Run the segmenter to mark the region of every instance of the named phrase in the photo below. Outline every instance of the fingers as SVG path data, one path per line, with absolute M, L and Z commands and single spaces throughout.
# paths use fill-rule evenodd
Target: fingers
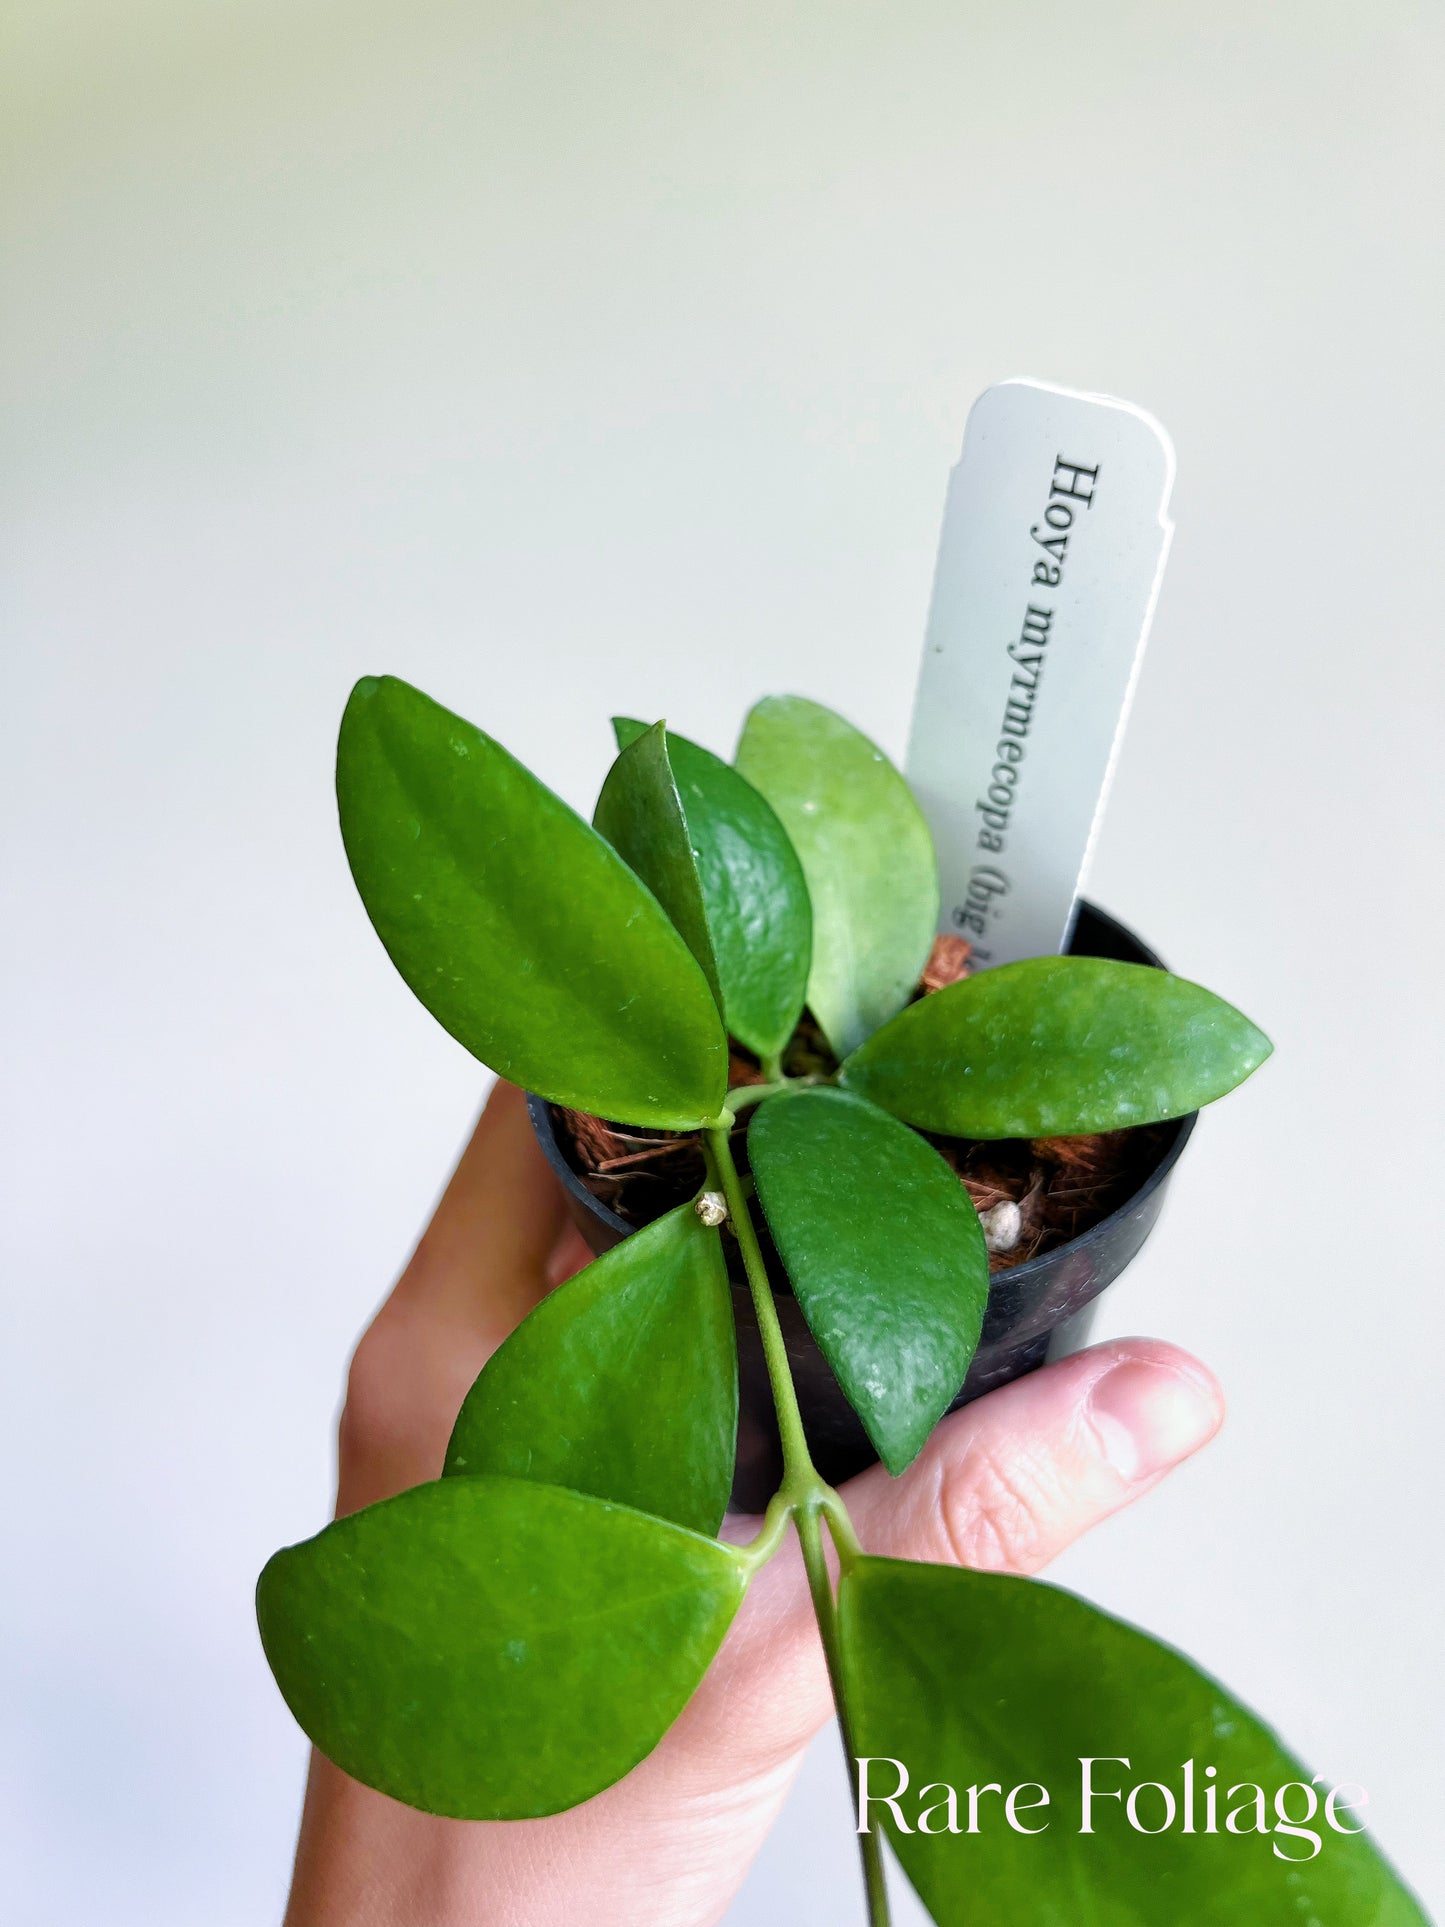
M 1172 1346 L 1145 1338 L 1103 1345 L 1013 1381 L 940 1423 L 915 1465 L 895 1481 L 878 1465 L 845 1484 L 842 1495 L 866 1553 L 1026 1574 L 1035 1573 L 1089 1528 L 1147 1491 L 1216 1433 L 1223 1416 L 1222 1394 L 1205 1367 Z M 703 1756 L 740 1776 L 772 1769 L 806 1743 L 831 1712 L 831 1703 L 801 1561 L 791 1541 L 754 1581 L 739 1621 L 677 1733 L 684 1744 L 699 1739 Z M 747 1536 L 756 1521 L 729 1521 L 728 1537 Z
M 891 1556 L 999 1571 L 1035 1573 L 1092 1526 L 1145 1492 L 1216 1433 L 1223 1418 L 1223 1395 L 1206 1367 L 1163 1342 L 1138 1339 L 1098 1347 L 1015 1381 L 942 1422 L 915 1465 L 897 1482 L 877 1466 L 848 1484 L 845 1497 L 865 1549 Z
M 575 1225 L 569 1221 L 564 1227 L 548 1261 L 547 1274 L 549 1287 L 553 1288 L 569 1279 L 592 1262 L 594 1254 Z
M 463 1399 L 488 1357 L 549 1289 L 549 1268 L 566 1220 L 563 1195 L 535 1140 L 520 1090 L 498 1083 L 401 1278 L 357 1346 L 351 1364 L 339 1436 L 337 1513 L 342 1514 L 440 1475 L 451 1430 Z
M 547 1290 L 547 1264 L 566 1222 L 563 1192 L 546 1163 L 527 1117 L 524 1094 L 514 1086 L 498 1081 L 434 1213 L 389 1301 L 448 1324 L 485 1333 L 494 1349 Z

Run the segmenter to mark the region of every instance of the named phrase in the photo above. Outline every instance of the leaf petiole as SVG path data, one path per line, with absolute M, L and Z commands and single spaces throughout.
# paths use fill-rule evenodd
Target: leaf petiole
M 811 1461 L 771 1288 L 737 1167 L 732 1155 L 729 1133 L 736 1117 L 725 1109 L 720 1120 L 707 1126 L 704 1140 L 710 1164 L 710 1176 L 724 1193 L 746 1273 L 762 1344 L 778 1422 L 785 1470 L 785 1492 L 822 1491 L 823 1483 Z
M 704 1141 L 710 1182 L 723 1190 L 741 1253 L 760 1334 L 777 1417 L 784 1462 L 784 1483 L 769 1505 L 760 1534 L 745 1551 L 751 1572 L 778 1549 L 789 1516 L 796 1525 L 851 1776 L 854 1757 L 839 1638 L 837 1610 L 818 1521 L 824 1514 L 845 1569 L 861 1550 L 840 1496 L 821 1477 L 811 1460 L 772 1290 L 730 1143 L 731 1118 L 725 1111 L 723 1119 L 707 1129 Z M 870 1927 L 889 1927 L 890 1916 L 878 1835 L 860 1832 L 858 1838 L 868 1902 Z
M 777 1553 L 785 1538 L 789 1522 L 794 1513 L 794 1503 L 785 1487 L 777 1492 L 767 1507 L 760 1530 L 753 1539 L 737 1548 L 740 1560 L 749 1579 Z
M 833 1591 L 819 1526 L 819 1513 L 827 1512 L 832 1535 L 837 1542 L 836 1514 L 848 1521 L 841 1501 L 830 1488 L 823 1488 L 814 1502 L 796 1507 L 794 1514 L 835 1705 L 846 1764 L 851 1783 L 857 1754 L 853 1736 L 853 1724 L 846 1692 L 837 1604 Z M 857 1834 L 871 1927 L 888 1927 L 890 1917 L 885 1877 L 878 1832 L 860 1830 Z M 855 1549 L 858 1543 L 849 1521 L 846 1535 Z M 852 1787 L 856 1814 L 857 1786 Z
M 734 1114 L 758 1104 L 771 1097 L 787 1091 L 800 1090 L 834 1082 L 833 1076 L 819 1073 L 812 1073 L 794 1077 L 778 1075 L 763 1083 L 733 1087 L 727 1093 L 727 1106 Z M 772 1068 L 765 1064 L 764 1070 Z
M 864 1553 L 841 1497 L 831 1488 L 825 1488 L 820 1508 L 828 1520 L 829 1529 L 842 1570 L 846 1574 Z

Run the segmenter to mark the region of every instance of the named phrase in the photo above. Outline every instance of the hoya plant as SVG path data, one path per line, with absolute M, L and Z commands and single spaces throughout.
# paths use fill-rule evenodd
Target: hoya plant
M 365 907 L 399 973 L 440 1023 L 484 1064 L 544 1099 L 626 1128 L 696 1135 L 706 1163 L 698 1195 L 637 1230 L 547 1296 L 487 1363 L 460 1409 L 441 1477 L 342 1519 L 269 1561 L 257 1588 L 263 1646 L 289 1708 L 319 1750 L 356 1779 L 434 1815 L 516 1821 L 573 1807 L 621 1778 L 655 1747 L 702 1679 L 758 1571 L 797 1533 L 848 1755 L 907 1764 L 936 1789 L 1075 1776 L 1082 1756 L 1125 1757 L 1133 1782 L 1177 1782 L 1181 1761 L 1210 1761 L 1222 1787 L 1310 1791 L 1310 1776 L 1259 1719 L 1177 1653 L 1049 1583 L 870 1556 L 811 1457 L 759 1234 L 771 1243 L 816 1342 L 888 1472 L 902 1474 L 963 1385 L 990 1293 L 986 1237 L 966 1189 L 927 1135 L 984 1140 L 1092 1134 L 1182 1117 L 1235 1088 L 1271 1048 L 1252 1022 L 1208 991 L 1160 969 L 1068 955 L 1018 962 L 915 995 L 937 928 L 939 897 L 932 837 L 902 777 L 865 736 L 813 701 L 770 697 L 751 710 L 733 764 L 665 729 L 626 721 L 590 827 L 488 735 L 402 681 L 359 682 L 341 724 L 336 780 L 344 844 Z M 1289 1859 L 1252 1831 L 984 1830 L 959 1841 L 942 1818 L 906 1830 L 882 1807 L 900 1861 L 936 1922 L 1183 1923 L 1196 1927 L 1405 1927 L 1424 1918 L 1365 1837 L 1333 1833 L 1315 1858 Z M 734 1469 L 739 1389 L 728 1257 L 746 1273 L 782 1444 L 782 1480 L 750 1544 L 719 1540 Z M 858 1834 L 871 1922 L 888 1919 L 877 1824 Z M 814 1049 L 793 1049 L 806 1011 Z

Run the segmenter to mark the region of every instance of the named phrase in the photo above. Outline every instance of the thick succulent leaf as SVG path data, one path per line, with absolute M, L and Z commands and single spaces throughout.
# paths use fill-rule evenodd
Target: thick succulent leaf
M 1018 961 L 963 980 L 909 1006 L 849 1058 L 841 1073 L 844 1084 L 923 1130 L 984 1139 L 1092 1133 L 1182 1116 L 1235 1088 L 1270 1054 L 1270 1042 L 1246 1017 L 1209 991 L 1156 968 L 1085 957 L 1050 957 Z
M 801 864 L 775 811 L 743 776 L 711 752 L 669 730 L 666 743 L 697 865 L 728 1031 L 763 1059 L 779 1054 L 792 1036 L 805 1001 L 811 953 L 812 912 Z M 647 725 L 619 717 L 613 721 L 620 747 L 635 741 Z
M 1305 1812 L 1310 1775 L 1253 1714 L 1180 1654 L 1059 1589 L 1033 1580 L 864 1557 L 845 1575 L 841 1588 L 841 1635 L 855 1749 L 860 1757 L 903 1763 L 910 1779 L 899 1809 L 912 1831 L 904 1833 L 886 1807 L 869 1802 L 869 1824 L 881 1823 L 938 1927 L 1026 1921 L 1033 1927 L 1243 1927 L 1428 1927 L 1425 1916 L 1366 1837 L 1338 1834 L 1316 1819 L 1323 1849 L 1308 1859 L 1309 1843 L 1286 1833 L 1228 1832 L 1227 1814 L 1248 1805 L 1237 1825 L 1255 1826 L 1252 1788 L 1264 1789 L 1266 1824 L 1273 1829 L 1279 1788 L 1293 1819 Z M 968 1788 L 1001 1788 L 979 1796 L 977 1833 L 962 1839 L 948 1831 L 947 1787 L 958 1792 L 958 1829 L 968 1827 Z M 1081 1833 L 1083 1759 L 1096 1760 L 1091 1783 L 1124 1795 L 1090 1802 L 1091 1833 Z M 1159 1828 L 1167 1812 L 1160 1784 L 1175 1798 L 1175 1824 L 1149 1835 L 1131 1828 L 1125 1806 L 1131 1789 L 1148 1782 L 1134 1809 L 1144 1828 Z M 894 1792 L 898 1775 L 883 1764 L 869 1769 L 869 1792 Z M 1184 1765 L 1194 1761 L 1193 1831 L 1187 1834 Z M 1016 1816 L 1027 1836 L 1008 1826 L 1002 1800 L 1021 1786 Z M 1207 1832 L 1206 1787 L 1218 1787 L 1216 1832 Z M 1043 1787 L 1050 1803 L 1033 1808 Z
M 557 1102 L 634 1124 L 686 1129 L 719 1112 L 728 1080 L 726 1039 L 706 979 L 656 899 L 609 845 L 492 739 L 405 683 L 386 676 L 358 682 L 342 719 L 336 781 L 343 838 L 360 895 L 393 963 L 421 1001 L 454 1037 L 497 1072 Z
M 697 861 L 669 756 L 669 746 L 664 724 L 659 722 L 622 747 L 604 782 L 594 811 L 593 825 L 655 895 L 704 972 L 720 1011 L 722 996 Z
M 762 1103 L 747 1133 L 751 1167 L 768 1225 L 809 1328 L 887 1468 L 896 1476 L 911 1462 L 961 1387 L 980 1334 L 988 1290 L 988 1260 L 980 1220 L 956 1175 L 924 1139 L 874 1105 L 839 1090 L 820 1089 L 776 1096 Z
M 807 1001 L 837 1056 L 844 1057 L 901 1008 L 913 990 L 933 943 L 939 911 L 939 888 L 932 834 L 903 777 L 872 742 L 835 713 L 801 697 L 766 698 L 749 712 L 735 765 L 775 809 L 801 861 L 814 916 Z
M 311 1540 L 275 1554 L 258 1581 L 258 1616 L 265 1653 L 292 1714 L 321 1752 L 353 1777 L 423 1811 L 463 1818 L 510 1819 L 549 1814 L 577 1804 L 619 1779 L 655 1746 L 697 1686 L 738 1607 L 746 1581 L 735 1551 L 672 1525 L 573 1491 L 505 1478 L 452 1478 L 426 1484 L 335 1522 Z
M 718 1230 L 703 1225 L 689 1203 L 629 1236 L 543 1299 L 487 1363 L 461 1408 L 447 1452 L 446 1474 L 496 1474 L 562 1485 L 663 1517 L 704 1534 L 716 1533 L 725 1511 L 735 1459 L 738 1401 L 736 1351 L 730 1288 Z

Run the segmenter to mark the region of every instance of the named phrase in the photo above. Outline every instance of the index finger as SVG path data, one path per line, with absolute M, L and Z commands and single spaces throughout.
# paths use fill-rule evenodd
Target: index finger
M 382 1312 L 394 1306 L 453 1330 L 465 1329 L 489 1340 L 489 1350 L 501 1342 L 548 1290 L 547 1264 L 567 1223 L 564 1196 L 542 1154 L 526 1112 L 525 1096 L 516 1086 L 498 1080 L 426 1228 Z
M 341 1514 L 440 1475 L 451 1430 L 463 1399 L 490 1355 L 549 1289 L 548 1264 L 565 1223 L 565 1201 L 532 1133 L 521 1091 L 497 1084 L 431 1218 L 395 1287 L 362 1337 L 351 1362 L 339 1436 L 337 1513 Z

